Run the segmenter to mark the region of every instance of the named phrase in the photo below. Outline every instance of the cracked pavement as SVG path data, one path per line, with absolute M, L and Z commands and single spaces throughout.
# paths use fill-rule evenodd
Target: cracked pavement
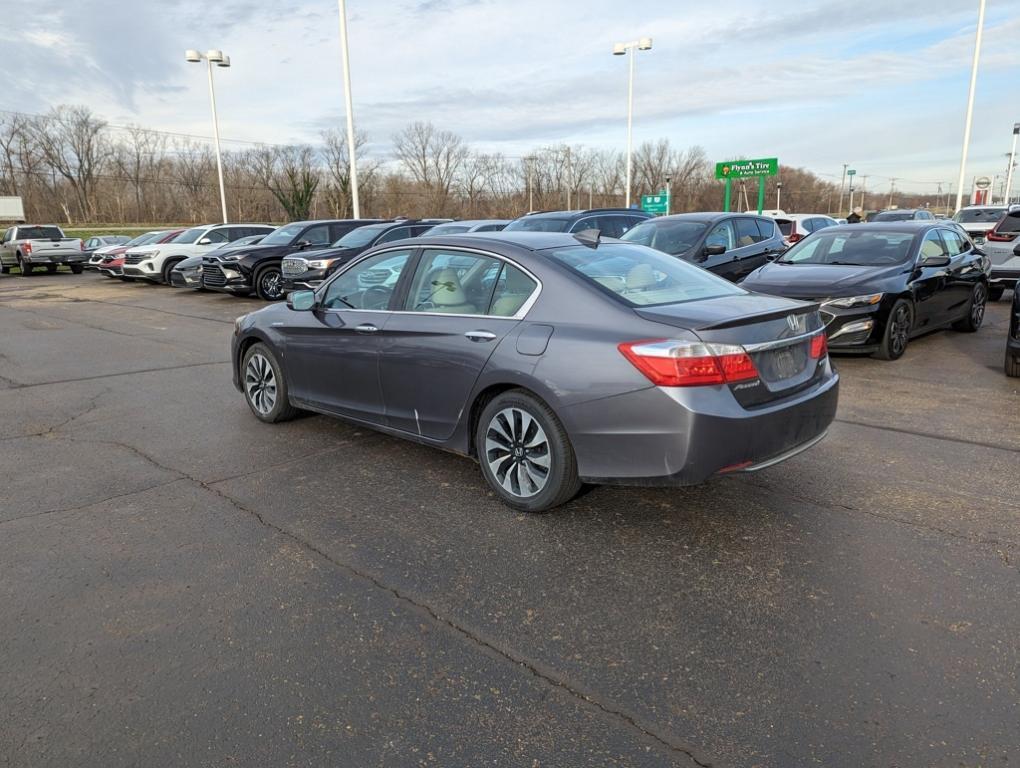
M 994 305 L 979 335 L 940 333 L 916 341 L 899 363 L 839 357 L 843 380 L 839 415 L 827 441 L 775 469 L 686 490 L 594 488 L 557 513 L 538 517 L 512 513 L 492 499 L 471 462 L 318 416 L 270 427 L 255 421 L 229 381 L 228 344 L 233 317 L 260 305 L 246 300 L 62 274 L 0 278 L 0 646 L 0 766 L 358 765 L 533 766 L 1009 765 L 1020 754 L 1020 588 L 1020 504 L 1015 490 L 1020 457 L 1020 392 L 1001 372 L 1007 304 Z

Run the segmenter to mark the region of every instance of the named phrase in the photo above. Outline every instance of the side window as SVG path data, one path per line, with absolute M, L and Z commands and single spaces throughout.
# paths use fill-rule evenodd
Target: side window
M 580 232 L 587 229 L 597 228 L 599 227 L 598 218 L 589 216 L 578 220 L 569 228 L 568 232 Z
M 308 229 L 302 234 L 300 239 L 308 242 L 315 246 L 319 245 L 324 246 L 328 245 L 332 242 L 329 238 L 329 230 L 328 225 L 323 224 L 314 226 Z
M 935 258 L 941 258 L 947 255 L 943 242 L 937 230 L 932 230 L 927 233 L 922 241 L 920 249 L 920 256 L 922 259 Z
M 353 229 L 356 228 L 345 224 L 329 224 L 329 240 L 330 244 L 334 243 Z
M 514 317 L 537 288 L 536 282 L 519 268 L 509 264 L 504 264 L 498 278 L 490 307 L 487 314 L 502 317 Z
M 430 224 L 428 225 L 419 225 L 411 227 L 409 237 L 418 237 L 428 232 L 437 225 Z
M 713 245 L 722 245 L 729 251 L 734 248 L 735 240 L 733 225 L 732 220 L 724 220 L 715 226 L 708 235 L 705 242 L 706 247 Z
M 9 242 L 12 238 L 13 228 L 11 228 L 6 230 L 3 236 L 2 242 L 5 243 Z
M 949 230 L 940 230 L 943 240 L 945 243 L 947 254 L 951 257 L 958 255 L 969 249 L 969 245 L 965 244 L 963 239 L 957 232 Z
M 737 247 L 743 247 L 752 245 L 762 239 L 755 221 L 753 218 L 745 217 L 740 217 L 736 219 L 736 227 Z
M 606 237 L 617 238 L 621 237 L 628 228 L 627 219 L 623 216 L 615 215 L 605 215 L 595 218 L 594 223 L 595 228 L 599 229 L 601 237 Z
M 423 253 L 410 287 L 404 309 L 408 311 L 448 314 L 484 314 L 488 311 L 503 263 L 497 259 L 468 252 L 437 249 L 426 249 Z
M 397 251 L 390 251 L 374 255 L 353 265 L 328 284 L 323 295 L 322 306 L 331 309 L 357 309 L 382 311 L 388 309 L 390 300 L 402 273 L 410 257 L 412 249 Z
M 765 219 L 756 219 L 756 221 L 759 233 L 759 241 L 770 239 L 775 235 L 775 223 L 773 220 Z
M 376 244 L 380 244 L 406 238 L 411 237 L 411 227 L 397 227 L 384 233 L 376 242 Z
M 224 229 L 218 229 L 214 230 L 211 230 L 205 233 L 201 239 L 207 238 L 214 244 L 224 243 L 228 242 L 228 235 Z

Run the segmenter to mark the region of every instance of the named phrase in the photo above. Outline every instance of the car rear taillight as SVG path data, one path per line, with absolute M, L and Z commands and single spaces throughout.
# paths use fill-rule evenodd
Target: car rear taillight
M 739 345 L 713 344 L 665 339 L 653 339 L 618 344 L 619 351 L 656 386 L 678 387 L 715 385 L 744 381 L 757 378 L 758 371 L 746 351 Z
M 1016 237 L 1018 233 L 1014 232 L 1000 233 L 993 229 L 986 234 L 986 239 L 995 242 L 1010 242 Z
M 26 241 L 26 242 L 22 244 L 21 249 L 24 253 L 31 254 L 32 250 L 32 246 L 31 242 Z
M 827 337 L 824 331 L 811 338 L 809 352 L 811 358 L 816 360 L 824 358 L 827 353 Z
M 796 232 L 791 232 L 786 239 L 791 245 L 803 239 L 805 236 Z

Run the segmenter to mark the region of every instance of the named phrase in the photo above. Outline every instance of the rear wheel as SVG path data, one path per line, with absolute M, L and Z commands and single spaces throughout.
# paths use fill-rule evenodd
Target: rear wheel
M 974 286 L 971 301 L 968 308 L 967 316 L 953 323 L 953 329 L 961 332 L 972 333 L 977 331 L 982 325 L 985 313 L 988 294 L 988 288 L 982 282 Z
M 273 266 L 268 266 L 259 271 L 256 275 L 255 282 L 255 289 L 258 297 L 266 301 L 275 301 L 283 298 L 284 293 L 282 275 L 280 268 Z
M 565 503 L 575 496 L 582 486 L 578 475 L 575 455 L 565 430 L 553 411 L 543 402 L 524 390 L 511 390 L 495 397 L 484 409 L 479 419 L 475 435 L 475 448 L 483 476 L 496 494 L 505 504 L 519 510 L 537 513 L 547 511 Z
M 993 302 L 999 301 L 1002 297 L 1004 293 L 1005 288 L 1001 286 L 991 286 L 988 290 L 988 301 Z
M 1020 377 L 1020 356 L 1012 355 L 1008 349 L 1005 356 L 1004 367 L 1005 374 L 1010 377 Z
M 880 346 L 875 356 L 885 360 L 895 360 L 901 358 L 908 345 L 913 322 L 913 311 L 911 305 L 903 299 L 899 299 L 893 306 L 888 317 Z
M 82 274 L 84 270 L 83 265 L 79 264 L 73 264 L 69 265 L 70 269 L 73 274 Z
M 272 352 L 263 344 L 257 343 L 246 352 L 242 364 L 242 384 L 246 400 L 254 415 L 263 422 L 274 423 L 293 418 L 299 411 L 289 404 L 287 384 L 281 367 Z
M 24 260 L 20 254 L 18 254 L 18 262 L 21 272 L 23 276 L 27 276 L 31 275 L 32 271 L 32 265 L 28 263 Z

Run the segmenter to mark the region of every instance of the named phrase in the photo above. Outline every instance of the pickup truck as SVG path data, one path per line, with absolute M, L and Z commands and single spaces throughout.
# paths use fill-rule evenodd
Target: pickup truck
M 83 248 L 81 239 L 65 237 L 63 231 L 55 225 L 17 225 L 6 230 L 0 243 L 0 272 L 7 273 L 15 266 L 20 267 L 23 275 L 30 275 L 35 266 L 45 266 L 51 274 L 62 264 L 69 266 L 72 272 L 80 275 L 88 258 Z

